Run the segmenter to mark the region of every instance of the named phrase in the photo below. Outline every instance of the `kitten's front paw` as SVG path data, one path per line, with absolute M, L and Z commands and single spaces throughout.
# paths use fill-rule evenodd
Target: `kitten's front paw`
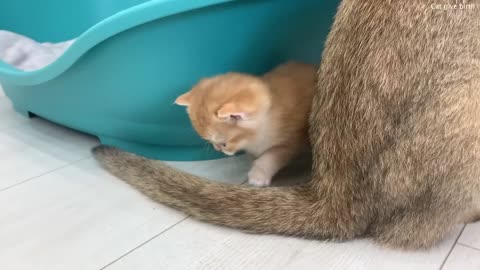
M 248 174 L 248 183 L 254 186 L 261 187 L 265 187 L 270 185 L 272 177 L 265 172 L 265 171 L 258 167 L 253 167 Z

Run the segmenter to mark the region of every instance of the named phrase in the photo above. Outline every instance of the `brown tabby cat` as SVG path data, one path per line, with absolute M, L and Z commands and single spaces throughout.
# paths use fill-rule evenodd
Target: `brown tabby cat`
M 384 245 L 403 248 L 427 248 L 439 241 L 457 224 L 471 221 L 480 215 L 480 8 L 468 10 L 435 10 L 432 4 L 449 4 L 447 0 L 418 0 L 400 1 L 378 0 L 344 0 L 340 6 L 327 41 L 318 77 L 318 84 L 312 106 L 310 135 L 314 161 L 310 183 L 292 187 L 259 188 L 212 183 L 186 173 L 179 172 L 160 163 L 135 156 L 112 148 L 98 147 L 94 154 L 107 169 L 156 201 L 177 208 L 201 220 L 259 233 L 270 233 L 327 239 L 347 240 L 367 236 Z
M 262 76 L 256 76 L 239 73 L 228 73 L 209 78 L 203 79 L 190 90 L 176 99 L 175 103 L 187 107 L 187 111 L 193 126 L 200 136 L 213 144 L 216 150 L 221 151 L 228 155 L 232 155 L 239 151 L 244 150 L 256 158 L 248 175 L 249 183 L 256 186 L 268 186 L 276 173 L 298 155 L 308 149 L 308 121 L 315 84 L 316 70 L 315 66 L 294 62 L 288 62 L 277 67 Z

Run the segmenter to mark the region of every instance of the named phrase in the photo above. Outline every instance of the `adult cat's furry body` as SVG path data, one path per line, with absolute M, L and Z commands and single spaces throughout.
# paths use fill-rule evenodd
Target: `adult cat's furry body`
M 310 135 L 313 151 L 313 164 L 311 180 L 305 185 L 290 187 L 256 188 L 215 183 L 169 168 L 165 165 L 111 148 L 101 147 L 95 150 L 96 156 L 107 169 L 156 201 L 177 208 L 201 220 L 259 233 L 271 233 L 328 239 L 345 240 L 367 236 L 389 246 L 407 248 L 428 248 L 444 237 L 456 224 L 470 221 L 480 214 L 480 10 L 432 10 L 430 1 L 368 1 L 344 0 L 339 9 L 331 32 L 328 38 L 318 76 L 318 85 L 312 107 Z M 446 2 L 437 0 L 435 4 Z

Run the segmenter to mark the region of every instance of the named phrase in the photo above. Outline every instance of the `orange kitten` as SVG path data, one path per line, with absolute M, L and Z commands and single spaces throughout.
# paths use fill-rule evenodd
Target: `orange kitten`
M 188 92 L 178 97 L 174 103 L 187 107 L 187 111 L 193 126 L 200 136 L 212 143 L 215 149 L 231 156 L 242 149 L 256 158 L 248 175 L 250 184 L 257 186 L 268 186 L 273 176 L 299 153 L 307 149 L 309 144 L 308 133 L 308 117 L 315 87 L 316 67 L 312 65 L 290 62 L 274 69 L 261 77 L 237 73 L 229 73 L 202 80 Z

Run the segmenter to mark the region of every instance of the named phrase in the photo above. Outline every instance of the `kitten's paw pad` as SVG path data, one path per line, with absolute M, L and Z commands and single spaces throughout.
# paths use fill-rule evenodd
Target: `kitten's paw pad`
M 265 187 L 270 185 L 271 181 L 271 177 L 266 174 L 263 170 L 256 168 L 252 168 L 252 169 L 248 174 L 248 183 L 254 186 L 261 187 Z

